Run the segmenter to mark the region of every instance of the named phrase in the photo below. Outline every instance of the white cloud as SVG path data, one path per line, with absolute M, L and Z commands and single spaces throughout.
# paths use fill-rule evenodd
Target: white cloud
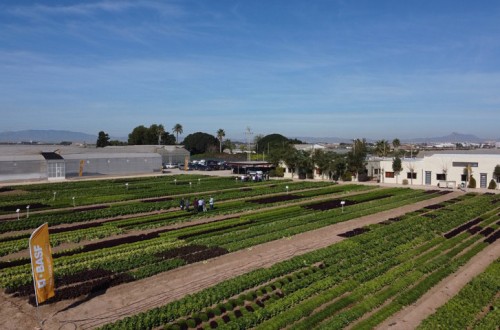
M 138 9 L 145 9 L 157 11 L 163 15 L 176 16 L 182 15 L 184 12 L 179 6 L 163 1 L 139 1 L 105 1 L 87 2 L 65 5 L 57 5 L 35 4 L 31 6 L 22 5 L 20 6 L 8 7 L 7 11 L 11 14 L 29 18 L 39 19 L 44 17 L 73 15 L 78 16 L 86 16 L 95 14 L 100 12 L 117 13 Z

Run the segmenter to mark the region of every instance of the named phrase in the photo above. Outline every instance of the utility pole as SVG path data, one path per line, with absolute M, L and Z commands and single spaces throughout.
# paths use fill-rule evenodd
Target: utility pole
M 250 161 L 251 159 L 250 141 L 250 138 L 252 134 L 253 136 L 253 132 L 252 132 L 250 127 L 248 125 L 245 132 L 245 133 L 247 145 L 247 161 Z

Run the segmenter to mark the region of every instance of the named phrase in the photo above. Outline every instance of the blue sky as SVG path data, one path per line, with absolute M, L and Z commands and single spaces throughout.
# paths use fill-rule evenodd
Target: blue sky
M 255 134 L 279 133 L 291 137 L 299 136 L 386 139 L 441 136 L 453 132 L 474 134 L 486 138 L 500 138 L 500 1 L 284 1 L 263 0 L 249 1 L 139 1 L 2 1 L 0 7 L 0 131 L 32 129 L 61 129 L 97 134 L 101 129 L 113 136 L 126 136 L 138 125 L 163 124 L 168 130 L 178 123 L 184 126 L 184 135 L 198 131 L 214 134 L 221 127 L 228 138 L 241 140 L 248 125 Z

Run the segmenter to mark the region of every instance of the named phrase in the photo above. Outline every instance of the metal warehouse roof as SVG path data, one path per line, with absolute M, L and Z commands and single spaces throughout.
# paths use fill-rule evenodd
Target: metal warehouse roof
M 147 145 L 121 146 L 110 146 L 103 148 L 70 146 L 54 145 L 0 145 L 0 156 L 17 155 L 38 155 L 43 152 L 51 153 L 56 152 L 66 158 L 67 155 L 72 154 L 87 154 L 91 153 L 98 154 L 132 154 L 139 153 L 137 154 L 152 153 L 173 153 L 177 152 L 182 153 L 190 153 L 181 146 L 175 146 L 171 145 L 167 146 Z
M 27 161 L 43 161 L 44 157 L 40 154 L 34 154 L 30 155 L 0 155 L 0 162 L 8 162 Z
M 69 154 L 63 155 L 64 159 L 70 160 L 79 159 L 113 159 L 134 158 L 151 158 L 162 157 L 156 153 L 112 153 L 108 154 L 98 153 L 81 153 L 79 154 Z

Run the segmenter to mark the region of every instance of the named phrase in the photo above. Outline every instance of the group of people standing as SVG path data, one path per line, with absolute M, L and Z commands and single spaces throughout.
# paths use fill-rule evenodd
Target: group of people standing
M 193 204 L 193 210 L 196 212 L 205 212 L 208 210 L 207 207 L 206 202 L 204 198 L 199 199 L 195 197 L 192 206 Z M 185 199 L 183 196 L 180 201 L 180 209 L 183 210 L 190 211 L 190 202 L 189 198 Z M 211 195 L 208 201 L 209 209 L 212 210 L 214 209 L 214 199 Z

